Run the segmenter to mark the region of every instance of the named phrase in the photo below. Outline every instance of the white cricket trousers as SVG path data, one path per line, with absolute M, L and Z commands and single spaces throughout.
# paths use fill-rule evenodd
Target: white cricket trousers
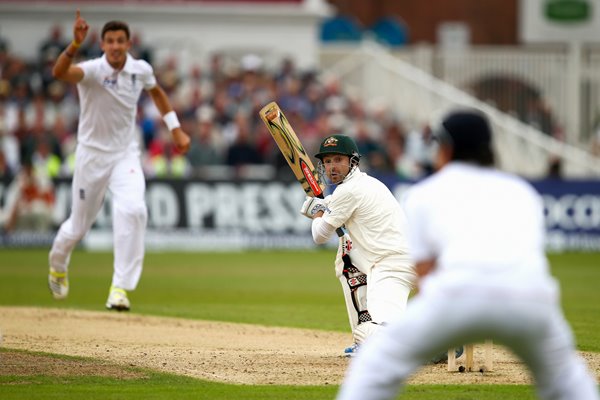
M 135 290 L 141 275 L 144 255 L 144 238 L 147 219 L 147 210 L 145 200 L 145 180 L 141 164 L 139 150 L 132 148 L 116 153 L 109 153 L 90 148 L 80 144 L 77 147 L 75 169 L 72 184 L 72 207 L 70 216 L 60 227 L 49 255 L 50 266 L 61 273 L 67 271 L 71 254 L 76 245 L 90 229 L 103 203 L 107 189 L 111 195 L 114 255 L 114 268 L 112 285 L 127 290 Z
M 452 293 L 429 293 L 425 295 L 418 295 L 409 303 L 405 314 L 380 330 L 367 340 L 351 363 L 337 398 L 341 400 L 360 400 L 395 399 L 402 385 L 417 369 L 435 355 L 449 348 L 462 345 L 466 343 L 491 339 L 512 349 L 529 367 L 536 384 L 539 398 L 550 400 L 599 400 L 598 389 L 595 379 L 576 352 L 571 331 L 556 301 L 513 296 L 500 296 L 496 293 L 470 293 L 468 289 Z
M 336 274 L 341 283 L 353 336 L 354 342 L 361 345 L 366 338 L 375 333 L 381 325 L 390 321 L 405 312 L 410 293 L 414 287 L 416 275 L 410 261 L 404 255 L 396 257 L 389 257 L 380 261 L 372 267 L 367 275 L 367 285 L 358 289 L 358 303 L 360 309 L 368 309 L 372 322 L 359 324 L 358 313 L 352 300 L 351 292 L 346 279 L 342 274 L 343 262 L 336 259 Z

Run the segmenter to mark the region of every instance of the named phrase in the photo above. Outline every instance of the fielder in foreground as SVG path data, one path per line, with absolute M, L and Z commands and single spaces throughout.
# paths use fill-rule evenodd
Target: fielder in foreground
M 145 201 L 145 183 L 140 158 L 140 152 L 135 123 L 138 101 L 143 90 L 147 91 L 160 112 L 178 150 L 185 152 L 189 149 L 190 139 L 182 129 L 165 93 L 157 83 L 151 66 L 144 61 L 135 59 L 128 53 L 131 43 L 128 25 L 119 21 L 112 21 L 105 24 L 101 33 L 101 46 L 104 53 L 102 57 L 73 65 L 72 61 L 87 34 L 89 27 L 77 9 L 74 25 L 74 39 L 59 56 L 53 68 L 53 74 L 57 79 L 77 85 L 81 106 L 76 154 L 76 162 L 72 185 L 72 209 L 69 218 L 61 225 L 49 255 L 49 287 L 55 299 L 67 298 L 69 288 L 67 273 L 71 252 L 92 225 L 102 204 L 107 189 L 111 191 L 114 235 L 114 271 L 106 307 L 110 309 L 129 310 L 130 306 L 127 291 L 135 289 L 141 274 L 144 255 L 144 239 L 147 217 Z
M 412 373 L 435 353 L 459 344 L 491 339 L 512 349 L 530 368 L 540 399 L 562 399 L 595 400 L 599 397 L 596 381 L 576 352 L 572 333 L 560 309 L 558 284 L 550 275 L 544 249 L 544 228 L 542 203 L 540 197 L 531 186 L 521 179 L 493 169 L 492 133 L 487 117 L 475 110 L 460 110 L 449 114 L 434 132 L 439 145 L 436 162 L 437 173 L 412 188 L 408 195 L 405 208 L 409 223 L 409 245 L 420 279 L 420 291 L 413 299 L 406 313 L 393 321 L 365 344 L 351 364 L 337 399 L 392 399 Z
M 324 244 L 335 234 L 336 228 L 344 227 L 349 234 L 342 237 L 335 263 L 337 277 L 341 280 L 353 333 L 354 345 L 345 350 L 346 355 L 353 355 L 364 340 L 378 329 L 382 324 L 403 313 L 406 308 L 408 298 L 416 278 L 414 268 L 409 258 L 405 236 L 405 216 L 394 196 L 382 182 L 360 171 L 358 149 L 353 140 L 345 135 L 332 135 L 323 140 L 316 158 L 324 171 L 318 174 L 337 186 L 332 194 L 324 199 L 307 196 L 300 213 L 312 219 L 312 236 L 316 244 Z M 348 252 L 353 264 L 358 270 L 349 272 L 341 256 Z M 352 275 L 366 275 L 366 282 L 357 282 L 350 287 L 349 282 L 355 280 Z

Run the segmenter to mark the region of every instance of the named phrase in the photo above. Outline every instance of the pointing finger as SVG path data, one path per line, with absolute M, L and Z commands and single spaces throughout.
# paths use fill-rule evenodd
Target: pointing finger
M 79 19 L 80 17 L 80 12 L 79 8 L 77 9 L 76 10 L 76 19 Z

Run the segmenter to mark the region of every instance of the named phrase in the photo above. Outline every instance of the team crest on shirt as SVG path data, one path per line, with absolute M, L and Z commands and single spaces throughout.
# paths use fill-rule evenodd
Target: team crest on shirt
M 117 77 L 115 76 L 108 76 L 106 77 L 105 77 L 102 84 L 106 87 L 110 87 L 113 88 L 117 86 Z
M 323 144 L 324 147 L 337 146 L 338 139 L 334 137 L 329 137 Z

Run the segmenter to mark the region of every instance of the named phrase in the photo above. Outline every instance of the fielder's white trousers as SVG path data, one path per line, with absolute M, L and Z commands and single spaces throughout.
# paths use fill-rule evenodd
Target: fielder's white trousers
M 132 148 L 116 153 L 107 153 L 78 144 L 76 152 L 76 160 L 72 186 L 72 209 L 69 217 L 60 227 L 49 255 L 49 265 L 59 272 L 67 271 L 71 254 L 76 245 L 90 229 L 102 205 L 107 190 L 111 192 L 114 250 L 114 268 L 112 285 L 127 290 L 135 290 L 141 275 L 144 253 L 144 238 L 147 219 L 147 210 L 145 202 L 145 182 L 138 150 Z
M 510 347 L 530 368 L 541 399 L 564 400 L 595 400 L 599 399 L 596 381 L 576 352 L 571 331 L 561 312 L 556 300 L 545 300 L 522 296 L 500 296 L 496 293 L 469 293 L 468 289 L 450 293 L 439 292 L 416 296 L 408 305 L 406 313 L 388 326 L 383 327 L 366 341 L 351 364 L 337 398 L 343 400 L 359 400 L 394 399 L 404 382 L 422 365 L 435 355 L 452 347 L 491 338 L 496 342 Z

